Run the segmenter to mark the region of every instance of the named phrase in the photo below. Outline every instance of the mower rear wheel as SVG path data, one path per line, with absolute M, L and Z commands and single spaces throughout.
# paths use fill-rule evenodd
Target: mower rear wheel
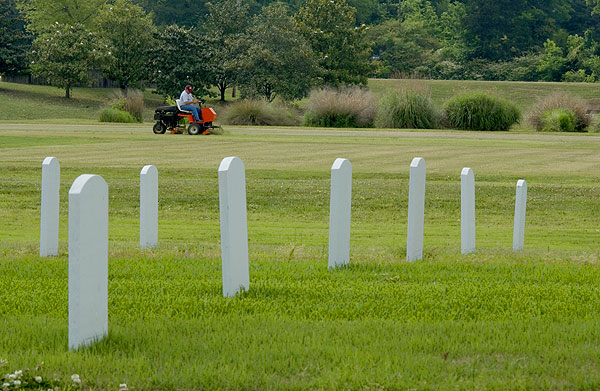
M 193 135 L 197 135 L 201 133 L 202 131 L 202 127 L 198 124 L 190 124 L 188 127 L 188 134 Z
M 164 134 L 166 130 L 166 127 L 162 122 L 158 121 L 160 122 L 156 122 L 153 127 L 153 132 L 156 134 Z

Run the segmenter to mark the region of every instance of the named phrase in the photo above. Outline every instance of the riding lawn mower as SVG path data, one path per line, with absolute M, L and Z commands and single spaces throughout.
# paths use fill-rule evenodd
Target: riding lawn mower
M 201 108 L 201 120 L 196 122 L 191 111 L 181 110 L 181 102 L 177 98 L 175 106 L 162 106 L 155 109 L 154 120 L 158 121 L 153 125 L 153 130 L 155 134 L 163 134 L 168 130 L 172 133 L 180 133 L 180 129 L 186 129 L 178 124 L 187 117 L 189 124 L 187 130 L 189 135 L 196 135 L 200 134 L 205 135 L 211 134 L 211 130 L 214 130 L 213 122 L 216 118 L 216 112 L 211 108 Z

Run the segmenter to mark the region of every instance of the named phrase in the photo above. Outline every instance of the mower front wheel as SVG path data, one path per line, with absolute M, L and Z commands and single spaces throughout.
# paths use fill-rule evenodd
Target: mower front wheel
M 193 135 L 197 135 L 201 133 L 202 131 L 202 127 L 198 124 L 190 124 L 188 127 L 188 134 Z
M 153 132 L 156 134 L 164 134 L 166 130 L 166 127 L 162 122 L 158 121 L 160 122 L 156 122 L 153 127 Z

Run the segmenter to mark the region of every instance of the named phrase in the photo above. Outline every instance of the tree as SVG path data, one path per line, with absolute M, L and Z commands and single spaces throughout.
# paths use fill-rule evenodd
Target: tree
M 225 95 L 226 89 L 236 84 L 239 72 L 238 66 L 240 60 L 246 53 L 243 47 L 240 43 L 244 38 L 251 23 L 251 18 L 249 14 L 250 4 L 244 0 L 225 0 L 218 3 L 209 3 L 208 7 L 210 12 L 206 22 L 203 26 L 203 31 L 209 42 L 213 45 L 213 49 L 215 56 L 213 59 L 214 70 L 213 79 L 210 85 L 215 85 L 219 89 L 221 101 L 225 101 Z
M 395 19 L 389 19 L 381 24 L 373 27 L 368 31 L 368 35 L 371 39 L 373 43 L 373 51 L 380 59 L 385 66 L 380 72 L 380 76 L 389 76 L 390 74 L 399 73 L 410 74 L 417 68 L 432 67 L 436 61 L 436 52 L 440 45 L 440 41 L 434 36 L 432 31 L 426 27 L 422 21 L 418 20 L 404 20 L 401 24 Z
M 317 67 L 312 50 L 302 35 L 295 30 L 292 20 L 287 14 L 285 7 L 279 3 L 263 8 L 263 14 L 256 17 L 254 26 L 249 30 L 249 44 L 246 57 L 241 60 L 240 65 L 241 71 L 240 84 L 245 94 L 252 96 L 261 96 L 270 102 L 277 96 L 285 100 L 299 99 L 306 96 L 315 78 Z
M 309 43 L 317 58 L 318 64 L 323 71 L 320 76 L 324 84 L 336 86 L 344 83 L 365 85 L 371 68 L 369 60 L 371 50 L 365 36 L 365 26 L 355 27 L 355 9 L 349 6 L 345 0 L 307 0 L 305 6 L 300 9 L 296 17 L 296 22 L 301 33 Z
M 156 25 L 163 26 L 176 25 L 189 28 L 198 26 L 199 22 L 208 14 L 207 4 L 207 0 L 136 0 L 136 4 L 142 6 L 147 13 L 152 15 Z
M 60 24 L 67 24 L 75 26 L 79 24 L 88 28 L 92 27 L 93 19 L 106 2 L 108 0 L 17 0 L 20 8 L 25 12 L 27 22 L 28 22 L 27 28 L 31 31 L 40 34 L 47 28 L 53 25 L 57 22 Z
M 89 73 L 94 69 L 101 57 L 97 36 L 80 24 L 72 25 L 57 23 L 53 26 L 45 30 L 34 40 L 33 45 L 31 70 L 37 75 L 45 79 L 51 84 L 65 89 L 65 97 L 70 98 L 71 87 L 78 85 L 89 85 L 93 79 Z
M 543 81 L 559 81 L 561 76 L 565 72 L 566 59 L 564 58 L 563 51 L 560 47 L 558 47 L 554 41 L 548 39 L 544 44 L 544 48 L 543 55 L 537 68 Z
M 185 85 L 190 84 L 194 86 L 194 95 L 201 96 L 210 94 L 209 88 L 216 72 L 215 64 L 219 61 L 212 50 L 212 45 L 207 45 L 207 40 L 197 33 L 195 29 L 187 29 L 174 24 L 163 29 L 156 34 L 156 44 L 150 54 L 150 67 L 152 71 L 152 77 L 157 85 L 156 92 L 166 97 L 178 97 Z
M 125 95 L 129 87 L 138 87 L 143 79 L 148 76 L 148 68 L 147 68 L 149 48 L 153 47 L 155 27 L 152 22 L 151 17 L 140 7 L 134 4 L 129 0 L 115 0 L 113 4 L 108 4 L 100 10 L 95 20 L 99 35 L 108 45 L 107 57 L 103 64 L 102 70 L 105 75 L 118 83 Z
M 26 69 L 26 56 L 29 51 L 30 43 L 28 35 L 25 32 L 23 27 L 24 21 L 18 11 L 14 0 L 0 0 L 0 75 L 8 73 L 15 73 Z

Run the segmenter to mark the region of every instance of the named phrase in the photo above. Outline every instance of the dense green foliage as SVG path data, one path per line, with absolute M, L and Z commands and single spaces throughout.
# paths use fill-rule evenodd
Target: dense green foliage
M 376 126 L 383 128 L 400 128 L 423 129 L 433 129 L 438 127 L 439 115 L 431 98 L 427 93 L 409 90 L 398 90 L 389 92 L 380 99 L 378 112 L 376 120 Z
M 248 1 L 240 0 L 224 0 L 214 3 L 208 3 L 210 13 L 206 18 L 206 23 L 201 24 L 202 31 L 205 36 L 204 43 L 211 43 L 212 53 L 204 59 L 210 65 L 213 72 L 209 73 L 209 85 L 216 86 L 219 91 L 221 101 L 225 101 L 225 93 L 227 89 L 232 87 L 240 80 L 240 64 L 247 54 L 245 50 L 249 45 L 251 39 L 248 35 L 248 30 L 251 26 L 250 5 Z
M 197 96 L 210 95 L 209 87 L 215 72 L 211 62 L 205 59 L 215 58 L 215 52 L 207 45 L 208 39 L 200 34 L 194 29 L 187 29 L 172 24 L 160 30 L 154 40 L 156 46 L 151 48 L 149 57 L 152 78 L 156 83 L 156 92 L 163 96 L 178 99 L 185 86 L 189 84 L 194 87 L 193 94 Z
M 459 129 L 472 130 L 495 130 L 505 131 L 520 121 L 521 115 L 520 111 L 516 105 L 508 100 L 485 93 L 468 93 L 455 96 L 448 101 L 445 105 L 445 119 L 450 127 Z
M 369 43 L 365 40 L 364 28 L 355 26 L 355 9 L 347 4 L 346 0 L 306 0 L 296 16 L 296 22 L 300 32 L 308 42 L 315 54 L 317 62 L 322 71 L 320 76 L 323 84 L 337 86 L 344 84 L 361 84 L 365 85 L 370 71 L 370 65 L 368 61 L 370 54 Z
M 115 0 L 109 4 L 105 5 L 98 13 L 95 20 L 99 35 L 108 46 L 108 50 L 101 67 L 104 75 L 117 82 L 120 88 L 126 93 L 129 87 L 141 87 L 141 81 L 147 77 L 148 73 L 149 49 L 154 47 L 154 32 L 155 28 L 149 15 L 139 6 L 132 4 L 131 0 Z
M 30 49 L 30 45 L 29 38 L 24 29 L 24 21 L 21 15 L 16 8 L 15 0 L 0 0 L 0 76 L 9 73 L 18 73 L 26 70 L 27 66 L 26 62 L 27 58 L 27 54 Z
M 247 45 L 240 60 L 239 84 L 244 95 L 263 98 L 270 102 L 279 97 L 286 101 L 304 98 L 313 84 L 318 74 L 317 62 L 307 41 L 295 28 L 292 18 L 288 16 L 286 8 L 281 5 L 276 4 L 265 8 L 248 32 Z

